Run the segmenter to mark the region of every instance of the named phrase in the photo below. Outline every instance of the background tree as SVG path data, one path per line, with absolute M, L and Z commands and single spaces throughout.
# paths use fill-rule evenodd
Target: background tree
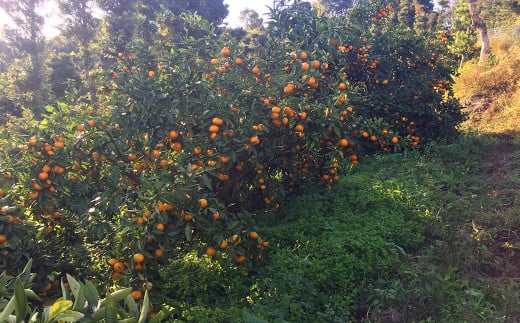
M 93 13 L 94 3 L 90 0 L 59 0 L 59 6 L 65 21 L 62 28 L 65 37 L 68 37 L 77 44 L 78 52 L 78 57 L 81 61 L 81 74 L 83 78 L 84 88 L 88 91 L 91 102 L 96 104 L 96 93 L 94 85 L 89 77 L 89 73 L 93 68 L 95 59 L 91 50 L 92 42 L 96 34 L 99 24 L 98 19 L 94 17 Z
M 321 0 L 317 1 L 317 6 L 323 9 L 326 14 L 336 16 L 340 16 L 345 15 L 348 9 L 358 2 L 359 1 L 353 0 Z
M 42 30 L 44 22 L 44 18 L 37 12 L 37 8 L 42 5 L 43 0 L 0 0 L 0 5 L 10 17 L 13 21 L 15 27 L 8 27 L 4 32 L 4 37 L 11 48 L 21 55 L 27 55 L 27 62 L 22 57 L 18 61 L 23 63 L 23 68 L 25 77 L 17 79 L 13 85 L 19 95 L 16 104 L 31 109 L 36 115 L 40 115 L 43 110 L 44 101 L 48 98 L 48 94 L 44 87 L 45 78 L 44 57 L 45 44 Z
M 240 12 L 239 20 L 243 25 L 246 30 L 261 29 L 263 28 L 263 20 L 259 15 L 257 11 L 247 8 Z
M 128 44 L 131 43 L 133 38 L 136 27 L 136 15 L 135 0 L 121 0 L 117 1 L 107 0 L 98 0 L 97 4 L 101 10 L 105 12 L 105 17 L 102 22 L 103 36 L 102 45 L 104 52 L 115 57 L 120 52 L 124 53 Z
M 212 23 L 216 25 L 220 25 L 228 14 L 228 5 L 224 4 L 224 0 L 179 0 L 171 2 L 169 1 L 164 1 L 164 4 L 175 14 L 185 13 L 188 12 L 192 13 L 196 13 L 205 19 Z
M 460 57 L 460 62 L 459 67 L 462 67 L 465 61 L 472 58 L 476 55 L 476 50 L 475 45 L 478 39 L 475 30 L 473 29 L 469 13 L 468 6 L 463 1 L 459 1 L 453 12 L 451 23 L 450 33 L 452 40 L 448 47 L 451 52 Z
M 468 9 L 472 24 L 473 27 L 479 35 L 479 39 L 481 43 L 481 47 L 479 60 L 479 64 L 482 64 L 487 58 L 490 52 L 490 48 L 488 31 L 486 23 L 482 19 L 480 15 L 480 11 L 477 5 L 477 0 L 468 0 Z

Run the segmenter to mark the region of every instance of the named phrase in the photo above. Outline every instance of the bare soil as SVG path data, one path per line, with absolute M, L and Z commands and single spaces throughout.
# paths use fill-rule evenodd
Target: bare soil
M 520 282 L 520 147 L 519 134 L 496 134 L 497 140 L 490 150 L 481 157 L 480 164 L 481 184 L 482 190 L 488 195 L 482 198 L 486 203 L 482 204 L 478 217 L 482 223 L 473 224 L 474 237 L 480 241 L 485 247 L 481 258 L 478 262 L 478 273 L 481 278 L 495 285 L 509 284 L 512 280 Z

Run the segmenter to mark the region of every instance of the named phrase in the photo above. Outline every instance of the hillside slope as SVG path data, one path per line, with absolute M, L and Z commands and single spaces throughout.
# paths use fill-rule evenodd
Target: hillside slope
M 520 133 L 520 39 L 493 38 L 492 43 L 492 55 L 489 66 L 478 66 L 473 62 L 469 62 L 459 71 L 460 75 L 455 78 L 455 94 L 461 101 L 470 117 L 463 127 L 477 130 L 482 133 L 514 135 Z

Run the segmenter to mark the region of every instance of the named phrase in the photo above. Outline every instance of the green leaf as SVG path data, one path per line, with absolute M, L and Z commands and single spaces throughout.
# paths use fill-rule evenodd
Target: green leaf
M 66 274 L 67 280 L 67 281 L 75 298 L 77 298 L 82 286 L 81 285 L 80 283 L 69 274 L 68 273 Z
M 19 276 L 23 274 L 24 273 L 30 273 L 31 271 L 33 261 L 31 257 L 27 263 L 22 271 L 22 272 Z
M 268 321 L 260 318 L 255 315 L 251 313 L 245 308 L 243 308 L 242 311 L 242 319 L 247 323 L 268 323 Z
M 70 300 L 68 300 L 61 298 L 54 303 L 50 309 L 49 315 L 48 322 L 51 322 L 56 319 L 56 317 L 62 313 L 71 309 L 74 303 Z
M 46 105 L 45 108 L 46 111 L 50 113 L 52 113 L 56 110 L 55 109 L 54 107 L 50 105 Z
M 127 288 L 115 291 L 107 295 L 106 299 L 101 302 L 104 304 L 105 304 L 109 298 L 110 296 L 110 298 L 114 304 L 119 302 L 121 301 L 132 292 L 132 287 L 129 287 Z
M 0 315 L 0 322 L 8 322 L 12 312 L 15 311 L 15 305 L 16 307 L 15 300 L 15 296 L 13 295 L 11 299 L 9 301 Z
M 132 318 L 122 319 L 123 320 L 118 320 L 118 323 L 136 323 L 137 321 L 137 319 L 133 317 Z
M 75 302 L 74 300 L 73 310 L 77 311 L 81 311 L 85 309 L 85 302 L 86 300 L 84 292 L 85 289 L 83 285 L 73 277 L 69 274 L 67 274 L 67 280 L 71 289 L 72 293 L 74 296 Z
M 143 299 L 143 303 L 141 307 L 141 312 L 138 321 L 138 323 L 145 323 L 148 314 L 149 306 L 149 299 L 148 292 L 146 289 L 145 294 Z
M 208 188 L 208 189 L 212 190 L 212 187 L 211 182 L 208 177 L 204 172 L 202 175 L 202 176 L 204 183 Z
M 149 323 L 156 323 L 161 322 L 172 314 L 174 309 L 171 307 L 167 305 L 164 305 L 159 312 L 158 311 L 154 317 L 150 319 Z
M 107 323 L 116 323 L 117 321 L 116 309 L 114 299 L 111 294 L 107 294 L 107 296 L 104 303 L 106 308 L 105 311 L 105 318 Z
M 16 278 L 15 283 L 14 294 L 16 301 L 15 307 L 16 317 L 16 322 L 22 322 L 24 319 L 27 313 L 27 297 L 25 293 L 25 291 L 21 282 L 19 278 Z
M 70 310 L 68 310 L 64 312 L 59 314 L 55 319 L 56 321 L 61 322 L 77 322 L 82 319 L 83 319 L 85 315 L 82 313 L 76 311 Z
M 42 301 L 41 299 L 33 290 L 29 289 L 24 289 L 26 296 L 28 299 L 35 300 L 40 302 Z
M 95 306 L 97 308 L 99 304 L 99 295 L 96 288 L 93 283 L 87 280 L 85 282 L 85 288 L 84 293 L 86 298 L 88 302 L 91 306 Z
M 61 286 L 62 294 L 63 298 L 67 300 L 71 300 L 71 297 L 68 289 L 65 287 L 64 283 L 64 277 L 62 277 L 61 280 Z
M 105 316 L 106 311 L 106 307 L 102 306 L 104 307 L 99 307 L 95 312 L 90 315 L 90 318 L 95 322 L 101 321 Z
M 44 323 L 44 319 L 43 318 L 39 318 L 39 312 L 35 311 L 31 316 L 29 319 L 28 323 Z
M 125 303 L 128 308 L 128 312 L 132 315 L 136 317 L 139 315 L 139 311 L 137 305 L 135 301 L 130 294 L 125 299 Z

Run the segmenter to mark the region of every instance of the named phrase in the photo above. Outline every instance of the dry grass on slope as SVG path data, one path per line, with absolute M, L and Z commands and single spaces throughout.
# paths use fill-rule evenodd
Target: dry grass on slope
M 460 75 L 455 78 L 455 94 L 466 107 L 465 111 L 469 113 L 469 120 L 465 123 L 464 127 L 476 129 L 480 132 L 494 134 L 507 134 L 512 135 L 520 132 L 520 39 L 493 38 L 492 43 L 492 57 L 488 66 L 479 66 L 474 62 L 469 62 L 459 71 Z

